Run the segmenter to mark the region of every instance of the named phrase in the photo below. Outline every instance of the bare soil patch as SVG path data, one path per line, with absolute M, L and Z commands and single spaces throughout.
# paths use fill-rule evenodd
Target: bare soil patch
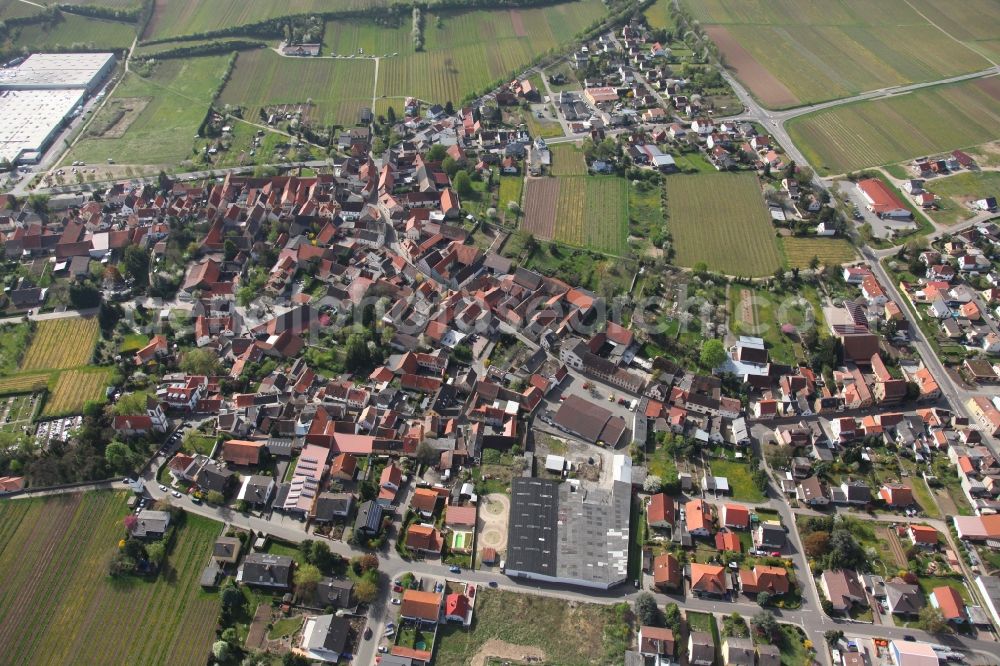
M 554 238 L 556 226 L 556 213 L 560 187 L 559 179 L 554 178 L 530 178 L 526 184 L 524 229 L 538 238 L 549 240 Z
M 131 124 L 135 121 L 150 102 L 152 98 L 146 97 L 112 99 L 94 121 L 87 133 L 90 137 L 102 139 L 118 139 L 124 136 Z
M 741 323 L 748 327 L 752 327 L 754 324 L 753 299 L 753 295 L 751 291 L 747 289 L 742 289 L 740 293 L 740 315 Z
M 524 26 L 523 17 L 519 10 L 510 10 L 510 16 L 514 32 L 517 37 L 527 37 L 528 33 Z
M 753 93 L 765 106 L 773 108 L 793 107 L 799 104 L 800 100 L 778 79 L 752 56 L 732 35 L 724 26 L 707 26 L 705 30 L 718 47 L 723 55 L 726 65 Z
M 489 639 L 473 657 L 470 662 L 471 666 L 485 666 L 488 659 L 494 658 L 521 664 L 534 663 L 542 663 L 545 659 L 545 652 L 538 648 L 517 645 L 496 639 Z
M 509 499 L 503 494 L 491 494 L 482 498 L 481 509 L 479 513 L 479 537 L 477 543 L 480 549 L 489 547 L 501 552 L 507 547 L 507 526 L 509 510 Z

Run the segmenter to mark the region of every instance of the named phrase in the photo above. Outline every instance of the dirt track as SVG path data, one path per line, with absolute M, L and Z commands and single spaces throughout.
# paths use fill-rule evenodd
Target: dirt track
M 522 664 L 534 662 L 540 663 L 545 661 L 545 653 L 538 648 L 521 646 L 495 639 L 491 639 L 486 642 L 470 661 L 471 666 L 485 666 L 487 658 L 493 657 Z

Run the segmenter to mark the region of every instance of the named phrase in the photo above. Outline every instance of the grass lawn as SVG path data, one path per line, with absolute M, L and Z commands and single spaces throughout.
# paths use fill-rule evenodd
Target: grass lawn
M 0 503 L 0 566 L 7 582 L 0 590 L 0 647 L 4 654 L 17 655 L 15 663 L 160 664 L 203 665 L 213 640 L 220 606 L 218 593 L 203 592 L 197 581 L 211 553 L 212 544 L 221 531 L 221 523 L 188 514 L 167 560 L 166 570 L 152 580 L 129 577 L 110 579 L 107 565 L 123 533 L 122 520 L 127 513 L 124 492 L 99 491 L 49 498 Z
M 136 25 L 118 21 L 95 19 L 65 12 L 61 12 L 59 20 L 51 24 L 43 23 L 22 26 L 14 45 L 27 47 L 33 52 L 43 52 L 74 44 L 91 44 L 95 47 L 109 51 L 123 49 L 129 47 L 135 37 Z
M 715 476 L 723 476 L 728 478 L 733 498 L 740 501 L 753 502 L 763 502 L 766 498 L 753 482 L 749 465 L 742 463 L 717 459 L 712 459 L 710 463 L 712 472 Z
M 678 265 L 692 267 L 702 263 L 710 270 L 726 274 L 750 277 L 768 275 L 783 263 L 757 177 L 752 174 L 715 173 L 666 178 L 668 227 L 672 235 L 676 253 L 675 260 Z
M 29 324 L 24 323 L 0 325 L 0 375 L 6 376 L 17 371 L 21 360 L 31 340 L 31 330 Z
M 274 555 L 282 555 L 290 557 L 298 564 L 303 564 L 304 562 L 302 555 L 298 548 L 291 544 L 274 540 L 270 540 L 267 545 L 265 552 Z
M 780 657 L 782 666 L 812 666 L 813 662 L 810 651 L 806 650 L 804 643 L 805 637 L 800 628 L 790 625 L 780 624 L 781 632 L 774 644 L 778 646 L 781 653 Z
M 544 664 L 574 666 L 609 663 L 604 654 L 606 643 L 605 631 L 614 621 L 614 607 L 597 604 L 569 602 L 554 598 L 481 588 L 476 603 L 473 625 L 467 630 L 457 624 L 440 625 L 435 649 L 434 662 L 437 666 L 456 666 L 468 664 L 487 640 L 496 639 L 522 646 L 539 647 L 545 654 Z M 620 652 L 611 658 L 620 658 Z
M 304 616 L 295 616 L 281 619 L 274 623 L 267 635 L 269 639 L 274 640 L 287 636 L 291 636 L 302 627 L 304 620 Z
M 930 181 L 926 186 L 928 190 L 941 198 L 941 210 L 930 212 L 931 217 L 937 222 L 949 224 L 961 221 L 975 215 L 977 211 L 969 209 L 968 202 L 1000 194 L 1000 172 L 992 171 L 980 171 L 978 172 L 965 172 Z
M 918 577 L 918 584 L 923 592 L 928 596 L 937 587 L 947 586 L 955 589 L 966 603 L 971 603 L 972 599 L 967 586 L 959 579 L 948 577 L 928 576 Z
M 119 349 L 123 353 L 133 352 L 138 350 L 147 345 L 149 341 L 149 337 L 143 334 L 137 334 L 131 333 L 124 336 Z
M 184 438 L 182 444 L 182 450 L 187 453 L 192 455 L 198 453 L 205 455 L 210 455 L 215 445 L 216 438 L 208 435 L 195 434 L 194 432 L 189 432 Z
M 913 491 L 914 499 L 926 515 L 932 518 L 940 518 L 941 514 L 928 486 L 922 476 L 911 474 L 908 482 Z
M 156 66 L 151 76 L 145 78 L 135 73 L 128 73 L 115 91 L 112 100 L 148 100 L 144 107 L 125 129 L 120 137 L 110 138 L 88 135 L 77 144 L 66 160 L 81 160 L 88 164 L 103 163 L 111 156 L 118 164 L 155 164 L 173 165 L 191 157 L 194 138 L 206 114 L 214 92 L 219 87 L 229 56 L 206 57 L 164 60 Z M 102 122 L 102 115 L 114 113 L 109 105 L 97 114 L 92 125 L 113 125 L 108 118 Z
M 508 203 L 512 201 L 516 203 L 520 206 L 524 182 L 524 177 L 521 175 L 508 175 L 500 177 L 499 193 L 498 200 L 498 208 L 499 212 L 506 214 Z

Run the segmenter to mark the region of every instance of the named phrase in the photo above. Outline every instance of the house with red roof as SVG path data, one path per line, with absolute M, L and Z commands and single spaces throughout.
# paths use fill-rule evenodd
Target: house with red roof
M 879 495 L 887 506 L 902 508 L 909 507 L 914 505 L 913 493 L 911 488 L 902 484 L 884 484 L 879 491 Z
M 418 551 L 430 555 L 440 555 L 444 544 L 444 539 L 440 532 L 431 525 L 417 524 L 411 524 L 406 532 L 405 545 L 411 550 Z
M 910 524 L 907 529 L 907 534 L 914 545 L 926 548 L 935 548 L 938 544 L 938 532 L 932 527 L 924 525 Z
M 654 586 L 661 591 L 672 591 L 681 590 L 683 581 L 681 569 L 678 559 L 672 554 L 666 553 L 658 556 L 653 560 L 653 572 Z
M 259 464 L 261 451 L 263 450 L 265 442 L 261 440 L 256 441 L 242 440 L 235 439 L 224 442 L 223 447 L 223 460 L 228 463 L 238 466 L 251 466 Z
M 930 598 L 931 605 L 938 609 L 946 621 L 950 623 L 961 624 L 967 620 L 965 603 L 957 590 L 951 586 L 945 585 L 934 588 L 931 593 Z
M 722 552 L 729 551 L 738 553 L 742 551 L 742 545 L 739 536 L 734 532 L 724 529 L 715 534 L 715 541 L 716 549 Z
M 696 596 L 708 596 L 721 597 L 726 595 L 730 588 L 725 568 L 720 565 L 693 563 L 690 566 L 690 587 Z
M 786 569 L 780 567 L 757 565 L 751 570 L 741 569 L 739 574 L 741 589 L 745 595 L 756 595 L 763 591 L 773 595 L 785 595 L 790 589 L 790 583 Z
M 912 213 L 900 199 L 879 179 L 871 178 L 858 181 L 857 186 L 865 201 L 867 209 L 882 218 L 897 219 L 912 219 Z
M 647 523 L 651 528 L 660 529 L 672 529 L 676 519 L 675 501 L 664 493 L 659 493 L 651 497 L 647 510 Z
M 750 524 L 750 511 L 745 507 L 738 504 L 727 503 L 723 506 L 722 513 L 722 525 L 727 528 L 734 529 L 748 529 Z

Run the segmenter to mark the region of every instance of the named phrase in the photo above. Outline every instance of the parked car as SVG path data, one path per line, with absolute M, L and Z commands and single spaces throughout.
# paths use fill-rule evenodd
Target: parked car
M 172 492 L 172 495 L 176 498 L 180 498 L 182 497 L 182 493 L 179 493 L 181 492 L 175 490 L 175 491 Z
M 158 486 L 161 492 L 167 492 L 168 490 L 168 489 L 165 485 L 161 484 Z
M 394 605 L 400 605 L 401 603 L 401 599 L 397 597 L 393 598 L 392 597 L 391 603 Z
M 455 565 L 453 565 L 449 568 L 449 572 L 457 574 L 461 573 L 461 568 Z
M 372 636 L 373 633 L 371 627 L 367 627 L 364 633 L 364 640 L 370 640 Z
M 496 588 L 498 587 L 498 583 L 495 581 L 490 581 L 488 585 L 492 588 Z

